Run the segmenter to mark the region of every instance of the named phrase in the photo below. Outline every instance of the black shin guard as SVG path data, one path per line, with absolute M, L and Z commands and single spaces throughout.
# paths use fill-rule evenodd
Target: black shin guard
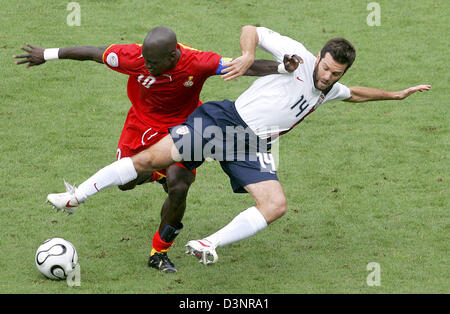
M 168 243 L 174 241 L 177 236 L 181 231 L 183 229 L 183 225 L 181 222 L 178 226 L 178 228 L 176 228 L 171 225 L 167 224 L 164 228 L 162 232 L 161 234 L 160 232 L 160 238 L 164 241 Z

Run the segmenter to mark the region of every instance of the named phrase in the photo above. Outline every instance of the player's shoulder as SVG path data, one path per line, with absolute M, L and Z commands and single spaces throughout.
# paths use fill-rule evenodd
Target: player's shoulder
M 218 54 L 212 51 L 204 51 L 185 44 L 179 43 L 178 45 L 180 49 L 186 60 L 189 60 L 190 62 L 194 62 L 208 58 L 212 56 L 219 56 Z
M 108 47 L 105 51 L 106 52 L 116 52 L 132 54 L 141 54 L 142 48 L 142 44 L 132 43 L 134 44 L 113 44 Z
M 328 93 L 327 93 L 325 101 L 326 102 L 334 100 L 339 100 L 346 99 L 350 97 L 350 90 L 347 86 L 342 83 L 338 82 L 336 82 Z
M 128 64 L 143 61 L 142 58 L 142 45 L 134 43 L 135 44 L 114 44 L 109 46 L 104 52 L 103 59 L 105 63 L 112 67 L 118 67 L 124 64 Z
M 316 57 L 312 52 L 302 45 L 303 49 L 299 49 L 299 53 L 301 53 L 301 56 L 305 64 L 312 65 L 314 66 L 316 61 Z
M 179 43 L 179 45 L 182 55 L 182 62 L 183 66 L 195 68 L 201 71 L 212 66 L 216 68 L 218 65 L 221 58 L 221 55 L 212 51 L 203 51 L 187 45 Z
M 183 43 L 181 43 L 179 41 L 178 46 L 182 51 L 186 51 L 186 52 L 195 54 L 198 53 L 202 52 L 202 51 L 191 46 Z

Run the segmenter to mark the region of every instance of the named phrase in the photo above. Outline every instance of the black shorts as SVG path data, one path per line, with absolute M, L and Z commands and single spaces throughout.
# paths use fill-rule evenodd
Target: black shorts
M 183 159 L 182 164 L 191 170 L 198 167 L 208 158 L 219 161 L 224 172 L 229 176 L 231 185 L 235 193 L 246 193 L 244 187 L 249 184 L 270 180 L 278 180 L 276 173 L 276 165 L 270 150 L 270 143 L 255 135 L 241 118 L 235 109 L 234 102 L 226 100 L 215 102 L 207 102 L 196 109 L 183 124 L 170 128 L 170 132 L 175 144 Z

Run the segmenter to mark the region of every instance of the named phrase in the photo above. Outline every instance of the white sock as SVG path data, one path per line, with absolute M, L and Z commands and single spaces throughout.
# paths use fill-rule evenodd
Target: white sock
M 75 194 L 76 197 L 79 202 L 83 202 L 90 196 L 96 193 L 105 188 L 112 186 L 117 186 L 125 184 L 137 178 L 137 173 L 132 162 L 131 158 L 127 157 L 115 162 L 105 167 L 100 170 L 95 174 L 85 181 L 76 189 Z
M 227 225 L 215 233 L 205 238 L 208 241 L 212 243 L 214 247 L 218 247 L 226 245 L 249 237 L 255 234 L 263 229 L 267 227 L 267 223 L 263 215 L 259 211 L 256 207 L 251 207 L 246 210 L 242 212 L 238 215 Z

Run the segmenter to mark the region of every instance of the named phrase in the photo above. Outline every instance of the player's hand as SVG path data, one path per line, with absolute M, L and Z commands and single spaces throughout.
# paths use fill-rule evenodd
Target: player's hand
M 250 56 L 241 56 L 229 62 L 222 64 L 227 67 L 221 71 L 225 74 L 221 76 L 224 80 L 225 81 L 229 81 L 234 79 L 245 74 L 252 64 L 253 64 L 254 60 L 255 59 Z
M 44 54 L 44 49 L 39 47 L 32 46 L 31 44 L 27 43 L 27 47 L 21 46 L 21 49 L 28 53 L 27 54 L 17 55 L 12 56 L 16 59 L 21 59 L 19 60 L 14 63 L 18 65 L 27 63 L 27 67 L 39 65 L 45 63 Z
M 418 86 L 411 87 L 402 91 L 399 92 L 398 99 L 401 100 L 406 98 L 412 94 L 419 91 L 420 92 L 427 91 L 431 89 L 431 85 L 416 85 Z
M 298 68 L 299 64 L 303 64 L 303 59 L 297 55 L 286 55 L 288 54 L 284 55 L 283 61 L 286 71 L 288 71 L 290 73 L 294 71 Z

